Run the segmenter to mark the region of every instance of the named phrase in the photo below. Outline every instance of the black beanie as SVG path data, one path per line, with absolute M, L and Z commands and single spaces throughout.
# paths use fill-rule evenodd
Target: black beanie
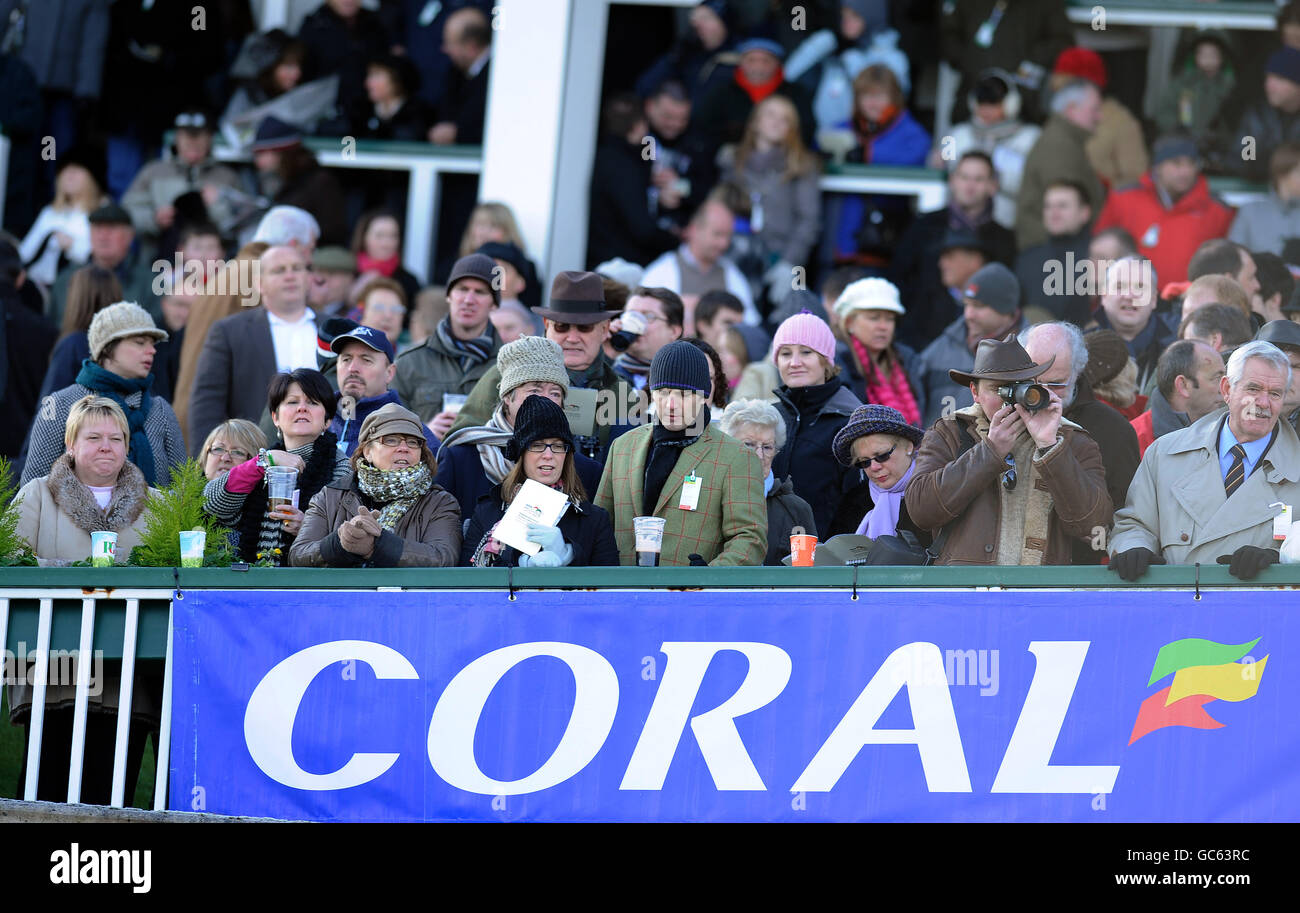
M 671 388 L 697 391 L 707 397 L 711 389 L 712 373 L 708 358 L 699 348 L 684 340 L 677 340 L 661 348 L 652 361 L 649 374 L 648 389 Z
M 571 454 L 575 449 L 574 439 L 564 409 L 548 397 L 535 394 L 525 398 L 518 408 L 514 423 L 514 434 L 505 447 L 505 457 L 512 462 L 517 462 L 530 444 L 538 440 L 559 439 L 567 443 Z

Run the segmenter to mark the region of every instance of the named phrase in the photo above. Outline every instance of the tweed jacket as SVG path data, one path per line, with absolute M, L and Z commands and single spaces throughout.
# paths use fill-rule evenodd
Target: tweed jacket
M 644 514 L 666 519 L 660 563 L 664 566 L 689 566 L 689 554 L 699 554 L 710 566 L 762 566 L 767 549 L 767 511 L 761 463 L 754 454 L 732 438 L 709 425 L 695 443 L 683 449 L 653 511 L 647 506 Z M 646 424 L 618 438 L 612 445 L 594 504 L 611 514 L 622 565 L 631 565 L 636 561 L 632 517 L 641 515 L 646 462 L 650 451 L 653 425 Z M 683 483 L 692 471 L 702 484 L 695 511 L 679 509 Z
M 1115 525 L 1110 540 L 1111 555 L 1142 546 L 1161 556 L 1170 564 L 1214 564 L 1220 556 L 1230 555 L 1243 545 L 1274 548 L 1272 518 L 1280 511 L 1269 506 L 1277 502 L 1294 506 L 1300 504 L 1300 440 L 1288 421 L 1279 421 L 1277 438 L 1233 496 L 1227 499 L 1217 449 L 1218 434 L 1227 413 L 1215 410 L 1188 427 L 1159 437 L 1148 447 L 1129 488 L 1126 505 L 1115 514 Z

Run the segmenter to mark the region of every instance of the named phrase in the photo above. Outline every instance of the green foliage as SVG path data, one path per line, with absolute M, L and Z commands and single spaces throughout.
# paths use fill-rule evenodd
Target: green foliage
M 203 492 L 207 481 L 199 464 L 191 459 L 172 470 L 170 485 L 148 498 L 141 544 L 132 550 L 129 561 L 132 565 L 154 567 L 180 567 L 181 561 L 179 533 L 202 528 L 206 534 L 203 566 L 229 566 L 233 559 L 229 543 L 230 531 L 204 512 Z
M 18 489 L 10 463 L 5 457 L 0 457 L 0 566 L 35 566 L 37 562 L 28 543 L 21 539 L 18 533 L 19 511 L 13 501 Z

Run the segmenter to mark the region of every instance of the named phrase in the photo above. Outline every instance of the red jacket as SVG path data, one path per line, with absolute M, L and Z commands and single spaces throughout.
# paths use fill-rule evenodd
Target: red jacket
M 1148 410 L 1130 421 L 1136 433 L 1138 440 L 1140 456 L 1144 454 L 1147 448 L 1155 439 L 1152 413 Z
M 1136 185 L 1110 194 L 1094 228 L 1094 233 L 1117 225 L 1130 232 L 1137 241 L 1140 253 L 1152 261 L 1160 283 L 1187 279 L 1187 265 L 1196 249 L 1205 241 L 1226 236 L 1236 211 L 1211 195 L 1206 178 L 1200 175 L 1192 189 L 1168 209 L 1162 205 L 1149 172 Z

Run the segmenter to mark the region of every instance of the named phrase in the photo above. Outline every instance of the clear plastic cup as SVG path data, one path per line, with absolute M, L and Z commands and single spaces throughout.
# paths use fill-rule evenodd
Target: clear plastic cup
M 296 469 L 291 467 L 271 466 L 266 471 L 266 477 L 268 489 L 268 509 L 273 512 L 282 505 L 293 505 L 298 473 Z
M 635 544 L 638 566 L 658 566 L 662 545 L 663 534 L 666 521 L 663 517 L 633 517 Z

